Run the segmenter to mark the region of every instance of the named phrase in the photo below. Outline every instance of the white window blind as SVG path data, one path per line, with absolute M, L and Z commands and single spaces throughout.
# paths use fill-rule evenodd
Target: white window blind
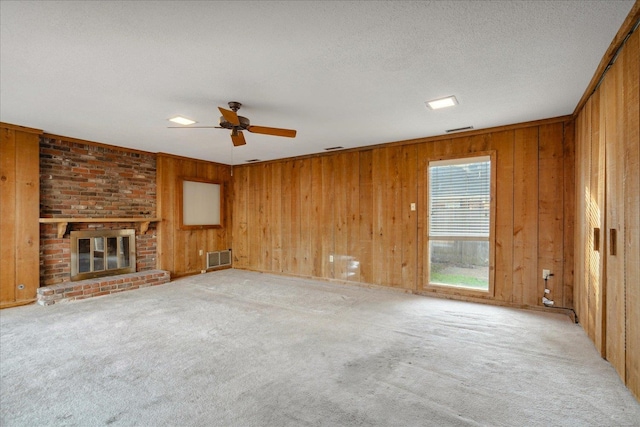
M 220 184 L 185 180 L 183 182 L 183 205 L 182 210 L 183 220 L 182 218 L 183 225 L 221 225 L 221 193 Z
M 429 167 L 430 215 L 429 220 L 429 237 L 473 237 L 488 238 L 490 225 L 490 159 L 487 155 L 482 157 L 430 162 Z

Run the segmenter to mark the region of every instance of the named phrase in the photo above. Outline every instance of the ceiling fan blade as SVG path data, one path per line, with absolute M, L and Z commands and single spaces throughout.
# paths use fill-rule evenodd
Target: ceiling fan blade
M 236 112 L 219 107 L 218 108 L 224 118 L 230 123 L 235 126 L 239 126 L 240 122 L 238 116 Z
M 246 144 L 246 142 L 244 136 L 242 132 L 234 129 L 231 133 L 231 138 L 234 146 L 241 146 Z
M 275 128 L 260 126 L 249 126 L 247 129 L 249 132 L 269 135 L 286 137 L 295 138 L 297 131 L 288 129 Z

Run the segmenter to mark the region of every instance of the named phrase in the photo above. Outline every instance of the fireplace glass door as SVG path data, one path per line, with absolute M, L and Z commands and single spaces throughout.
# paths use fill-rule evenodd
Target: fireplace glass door
M 101 230 L 99 231 L 71 231 L 72 258 L 71 275 L 71 280 L 78 280 L 109 275 L 122 274 L 128 272 L 135 272 L 135 230 Z

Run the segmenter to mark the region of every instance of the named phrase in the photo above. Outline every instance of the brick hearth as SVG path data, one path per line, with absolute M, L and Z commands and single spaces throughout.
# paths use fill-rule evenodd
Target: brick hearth
M 147 271 L 126 274 L 57 284 L 49 286 L 40 287 L 37 292 L 37 300 L 38 304 L 45 306 L 60 302 L 76 300 L 105 295 L 151 286 L 168 283 L 170 280 L 170 272 L 162 270 L 149 270 Z

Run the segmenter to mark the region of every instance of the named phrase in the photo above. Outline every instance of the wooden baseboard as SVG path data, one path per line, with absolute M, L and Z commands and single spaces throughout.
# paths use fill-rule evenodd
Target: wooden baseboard
M 36 302 L 36 298 L 33 299 L 10 302 L 0 303 L 0 309 L 2 309 L 19 306 L 31 304 Z

